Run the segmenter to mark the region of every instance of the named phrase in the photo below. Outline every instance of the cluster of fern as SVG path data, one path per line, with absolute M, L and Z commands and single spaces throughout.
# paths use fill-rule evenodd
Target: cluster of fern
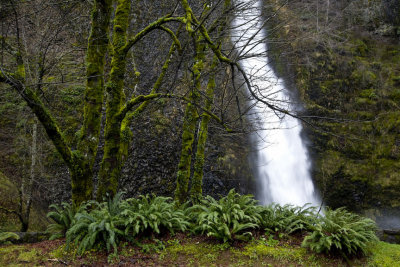
M 366 252 L 367 244 L 376 240 L 375 232 L 377 227 L 373 221 L 348 212 L 344 209 L 326 210 L 324 216 L 317 215 L 316 208 L 308 206 L 298 207 L 290 205 L 283 206 L 276 204 L 265 206 L 258 205 L 257 201 L 250 195 L 241 195 L 231 190 L 228 195 L 218 200 L 208 196 L 203 198 L 195 206 L 189 203 L 179 206 L 170 198 L 145 195 L 138 198 L 122 199 L 123 194 L 119 193 L 113 198 L 101 203 L 90 201 L 77 208 L 65 203 L 60 206 L 52 205 L 53 211 L 47 215 L 55 221 L 48 229 L 55 234 L 51 238 L 66 237 L 67 249 L 72 243 L 77 249 L 77 253 L 82 255 L 85 251 L 104 247 L 116 253 L 118 245 L 121 240 L 134 242 L 139 237 L 168 233 L 187 232 L 194 234 L 205 234 L 216 238 L 224 242 L 230 242 L 234 240 L 248 240 L 252 238 L 255 231 L 264 231 L 268 233 L 279 233 L 292 234 L 296 232 L 308 233 L 302 245 L 318 253 L 329 252 L 338 252 L 343 255 L 348 255 Z
M 261 212 L 263 220 L 262 221 L 264 229 L 269 232 L 276 233 L 282 233 L 291 234 L 296 232 L 313 230 L 313 228 L 316 223 L 317 219 L 317 215 L 316 208 L 311 206 L 307 204 L 302 207 L 295 206 L 291 205 L 286 205 L 282 206 L 278 204 L 273 204 L 262 208 Z
M 257 201 L 250 195 L 240 195 L 233 190 L 231 190 L 228 195 L 218 200 L 216 200 L 209 196 L 206 197 L 198 204 L 188 208 L 187 212 L 191 219 L 193 226 L 193 232 L 198 233 L 205 233 L 209 236 L 213 236 L 225 242 L 236 239 L 241 240 L 246 240 L 250 239 L 252 235 L 251 230 L 255 229 L 260 227 L 262 219 L 260 212 L 261 206 L 257 205 Z
M 305 238 L 302 245 L 318 253 L 325 253 L 329 252 L 338 253 L 344 256 L 353 255 L 360 253 L 366 255 L 368 244 L 377 241 L 375 233 L 377 229 L 375 222 L 370 219 L 348 212 L 343 207 L 335 210 L 327 209 L 325 212 L 324 216 L 320 216 L 311 234 Z
M 69 204 L 63 203 L 61 207 L 56 205 L 52 205 L 53 211 L 47 215 L 56 222 L 50 225 L 48 231 L 56 233 L 50 238 L 66 237 L 67 249 L 73 244 L 77 247 L 77 253 L 80 255 L 89 250 L 104 247 L 109 251 L 112 249 L 116 254 L 118 245 L 121 240 L 132 241 L 139 235 L 148 235 L 155 233 L 182 231 L 186 231 L 189 225 L 189 222 L 184 212 L 175 205 L 171 198 L 150 196 L 142 196 L 137 199 L 122 199 L 123 194 L 119 193 L 115 197 L 104 202 L 99 203 L 95 201 L 90 201 L 75 209 Z

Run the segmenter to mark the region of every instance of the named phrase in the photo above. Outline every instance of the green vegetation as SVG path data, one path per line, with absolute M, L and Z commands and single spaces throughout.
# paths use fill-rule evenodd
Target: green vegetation
M 277 232 L 290 234 L 301 231 L 309 231 L 314 229 L 314 225 L 317 220 L 316 212 L 316 208 L 311 206 L 306 205 L 302 207 L 287 205 L 282 206 L 278 204 L 274 204 L 262 208 L 261 213 L 263 219 L 262 221 L 262 225 L 265 230 L 273 233 Z
M 121 213 L 122 218 L 125 222 L 125 234 L 129 240 L 140 234 L 147 234 L 155 233 L 159 234 L 163 232 L 169 232 L 173 234 L 177 231 L 185 232 L 188 229 L 189 223 L 183 210 L 177 208 L 171 198 L 150 196 L 142 196 L 137 199 L 128 199 L 123 204 L 124 211 Z
M 79 206 L 77 211 L 74 206 L 64 202 L 60 206 L 53 204 L 48 207 L 52 209 L 53 207 L 54 211 L 50 211 L 46 216 L 50 218 L 56 223 L 49 224 L 47 231 L 54 234 L 50 235 L 50 240 L 56 239 L 58 238 L 65 237 L 67 230 L 73 225 L 74 217 L 75 219 L 75 214 L 80 212 L 86 209 L 86 205 Z
M 310 235 L 303 240 L 303 246 L 317 253 L 327 253 L 346 257 L 359 253 L 367 254 L 369 245 L 377 242 L 375 234 L 376 227 L 373 221 L 348 212 L 343 209 L 333 210 L 328 209 L 325 216 L 317 216 L 313 207 L 301 207 L 272 205 L 266 207 L 258 205 L 256 200 L 250 195 L 241 195 L 231 190 L 228 195 L 217 200 L 209 196 L 202 198 L 199 203 L 192 206 L 187 203 L 181 206 L 171 199 L 166 197 L 144 196 L 135 199 L 131 198 L 123 200 L 123 194 L 119 193 L 105 202 L 90 201 L 82 205 L 71 220 L 72 213 L 70 205 L 64 204 L 60 207 L 54 206 L 57 210 L 49 213 L 49 217 L 55 220 L 56 224 L 50 225 L 49 231 L 56 231 L 55 236 L 61 236 L 66 230 L 66 250 L 76 249 L 77 255 L 83 255 L 89 251 L 106 249 L 109 253 L 112 248 L 114 257 L 118 256 L 118 248 L 122 242 L 130 242 L 138 245 L 144 250 L 154 250 L 150 245 L 142 245 L 141 240 L 151 236 L 161 237 L 166 235 L 186 232 L 198 236 L 204 234 L 229 246 L 235 242 L 254 240 L 254 234 L 266 233 L 266 237 L 261 238 L 259 242 L 265 245 L 274 246 L 293 235 L 303 235 L 309 231 Z M 160 250 L 163 246 L 157 242 L 155 250 Z
M 85 252 L 90 250 L 95 247 L 105 246 L 109 252 L 112 246 L 116 254 L 120 237 L 122 237 L 124 233 L 121 229 L 124 223 L 120 216 L 122 211 L 121 206 L 121 200 L 122 194 L 116 194 L 114 198 L 102 203 L 92 202 L 86 203 L 95 206 L 93 207 L 86 206 L 89 211 L 84 209 L 76 214 L 73 223 L 66 233 L 66 239 L 67 249 L 72 242 L 77 248 L 77 252 L 80 256 Z
M 37 250 L 22 246 L 10 245 L 12 246 L 8 246 L 0 247 L 0 266 L 36 266 L 43 262 L 44 258 L 42 254 Z
M 199 204 L 189 208 L 188 212 L 194 221 L 195 226 L 194 231 L 203 234 L 204 232 L 208 236 L 212 236 L 224 242 L 231 241 L 235 239 L 244 240 L 249 240 L 252 235 L 250 230 L 258 228 L 262 219 L 259 213 L 261 207 L 256 205 L 257 201 L 250 195 L 244 195 L 242 196 L 231 190 L 228 195 L 217 201 L 213 198 L 209 196 L 205 197 Z
M 65 1 L 9 1 L 0 7 L 3 18 L 1 30 L 0 118 L 0 169 L 0 266 L 85 265 L 128 264 L 150 266 L 168 265 L 291 266 L 394 266 L 400 262 L 400 246 L 376 241 L 374 222 L 339 207 L 359 212 L 369 208 L 371 215 L 379 214 L 378 208 L 388 207 L 398 211 L 400 206 L 400 127 L 400 75 L 399 20 L 394 13 L 395 24 L 383 18 L 382 6 L 394 1 L 301 1 L 265 0 L 267 13 L 263 20 L 268 28 L 268 55 L 278 73 L 299 90 L 300 101 L 304 103 L 303 115 L 315 128 L 306 129 L 315 158 L 313 171 L 325 203 L 333 208 L 318 216 L 316 207 L 281 205 L 260 206 L 250 195 L 240 195 L 230 188 L 243 184 L 243 179 L 233 185 L 237 178 L 251 176 L 244 160 L 252 147 L 234 140 L 245 139 L 252 128 L 243 116 L 248 112 L 248 96 L 236 86 L 242 83 L 252 84 L 251 77 L 245 77 L 238 61 L 252 54 L 241 55 L 232 50 L 230 20 L 235 11 L 246 12 L 244 4 L 234 8 L 238 1 L 158 1 L 137 1 L 121 0 Z M 23 231 L 28 230 L 28 220 L 46 217 L 39 213 L 56 197 L 70 200 L 72 204 L 51 205 L 47 218 L 55 221 L 48 228 L 51 241 L 19 246 L 7 245 L 19 237 L 14 233 L 20 216 Z M 136 156 L 129 163 L 130 186 L 120 183 L 121 172 L 129 156 Z M 133 195 L 149 193 L 174 195 L 175 184 L 175 198 L 148 195 L 125 199 L 116 189 L 127 190 Z M 224 191 L 222 198 L 203 197 L 204 189 L 216 195 Z M 69 174 L 72 192 L 70 197 L 63 181 Z M 273 94 L 267 95 L 266 107 L 274 109 Z M 165 37 L 153 33 L 158 30 L 170 37 L 170 43 L 164 44 Z M 204 170 L 213 185 L 205 189 Z M 169 153 L 159 153 L 158 147 L 166 144 Z M 32 216 L 22 219 L 24 209 L 29 214 L 32 205 Z M 36 220 L 29 229 L 43 225 Z M 35 16 L 27 16 L 26 10 L 34 11 Z M 43 200 L 44 192 L 54 195 Z M 147 157 L 137 155 L 146 149 Z M 144 164 L 152 171 L 143 172 Z M 388 9 L 398 11 L 398 4 Z
M 315 266 L 343 266 L 347 264 L 354 266 L 392 266 L 398 262 L 400 255 L 400 246 L 379 242 L 374 233 L 376 227 L 373 221 L 348 212 L 343 209 L 333 210 L 327 209 L 324 216 L 316 216 L 315 208 L 273 205 L 265 207 L 260 205 L 249 195 L 240 195 L 231 190 L 228 195 L 218 200 L 208 197 L 201 199 L 199 204 L 178 206 L 171 198 L 151 196 L 143 196 L 124 200 L 122 192 L 101 203 L 94 201 L 86 202 L 75 214 L 73 220 L 69 220 L 72 213 L 70 205 L 53 206 L 55 210 L 48 216 L 62 222 L 62 218 L 71 223 L 66 235 L 66 243 L 62 240 L 46 241 L 47 245 L 28 245 L 0 247 L 0 265 L 21 264 L 35 265 L 43 263 L 47 259 L 56 263 L 71 264 L 109 264 L 135 259 L 139 265 L 172 265 L 181 264 L 187 266 L 271 266 L 278 265 Z M 50 226 L 58 235 L 61 228 Z M 283 227 L 282 220 L 292 227 Z M 68 224 L 61 222 L 62 228 Z M 108 251 L 108 255 L 103 253 L 104 249 Z
M 6 244 L 10 243 L 10 241 L 14 240 L 18 240 L 19 238 L 20 237 L 16 234 L 12 232 L 0 232 L 0 244 Z
M 60 242 L 52 241 L 41 246 L 23 245 L 0 246 L 0 266 L 13 266 L 64 265 L 103 265 L 134 262 L 139 266 L 149 266 L 153 265 L 174 266 L 178 264 L 182 266 L 349 266 L 387 267 L 396 266 L 400 258 L 400 246 L 379 242 L 369 246 L 369 253 L 364 257 L 353 257 L 346 260 L 334 257 L 329 257 L 323 254 L 316 254 L 300 246 L 296 239 L 289 237 L 271 243 L 263 236 L 238 247 L 227 243 L 219 244 L 206 239 L 199 240 L 194 237 L 180 236 L 167 239 L 156 240 L 153 242 L 143 241 L 130 245 L 122 242 L 119 247 L 119 255 L 111 257 L 95 251 L 89 251 L 81 256 L 76 256 L 76 250 L 66 251 Z
M 139 22 L 131 19 L 132 13 L 140 4 L 125 0 L 107 1 L 93 1 L 93 5 L 85 6 L 92 11 L 86 25 L 90 32 L 86 42 L 86 56 L 81 64 L 85 66 L 86 72 L 81 78 L 86 82 L 84 93 L 79 95 L 83 116 L 78 112 L 74 112 L 76 121 L 75 138 L 67 138 L 56 115 L 41 92 L 44 88 L 43 81 L 53 81 L 58 74 L 50 73 L 54 66 L 47 68 L 46 52 L 60 36 L 39 47 L 48 47 L 42 51 L 33 52 L 23 45 L 31 40 L 21 40 L 18 18 L 9 18 L 10 27 L 17 28 L 16 34 L 1 34 L 2 47 L 7 47 L 9 55 L 2 63 L 0 74 L 0 83 L 8 86 L 22 97 L 42 127 L 69 170 L 73 204 L 77 206 L 84 202 L 92 199 L 95 194 L 99 202 L 107 195 L 113 196 L 117 191 L 122 168 L 128 155 L 128 144 L 135 138 L 131 131 L 131 117 L 143 111 L 149 101 L 161 98 L 176 98 L 188 102 L 183 125 L 181 162 L 178 167 L 176 197 L 181 204 L 187 200 L 193 145 L 197 128 L 198 108 L 204 106 L 205 99 L 202 95 L 202 75 L 207 69 L 206 55 L 215 61 L 215 68 L 224 62 L 233 66 L 235 63 L 222 55 L 221 38 L 214 41 L 211 32 L 226 22 L 227 14 L 232 8 L 230 1 L 225 1 L 225 10 L 212 10 L 205 4 L 201 14 L 192 10 L 193 3 L 184 0 L 177 2 L 177 6 L 161 11 L 165 15 L 138 27 Z M 130 90 L 127 79 L 128 74 L 135 74 L 134 87 L 138 86 L 140 73 L 135 65 L 135 55 L 132 48 L 155 30 L 162 30 L 173 40 L 166 62 L 157 66 L 156 71 L 159 77 L 149 82 L 154 83 L 153 90 L 137 95 L 136 89 Z M 192 65 L 191 70 L 193 74 L 189 80 L 181 81 L 194 85 L 187 87 L 187 91 L 176 94 L 155 92 L 163 86 L 163 80 L 177 49 L 182 54 L 181 40 L 185 42 L 186 55 L 190 55 L 193 48 L 194 56 L 185 57 L 185 64 L 178 63 L 176 74 L 182 74 L 181 65 Z M 22 14 L 25 10 L 29 10 L 29 3 L 12 2 L 1 10 L 5 14 L 10 14 L 8 8 Z M 95 158 L 100 146 L 103 152 L 97 179 L 97 192 L 94 192 L 93 178 Z M 63 65 L 64 47 L 55 51 L 52 57 L 57 59 L 55 65 Z M 223 125 L 222 119 L 211 113 L 213 102 L 209 102 L 204 111 Z M 64 32 L 65 21 L 56 22 L 51 20 L 48 24 L 59 25 L 59 31 L 52 29 L 48 32 Z M 198 153 L 201 160 L 204 156 L 206 137 L 203 134 L 201 144 L 204 148 Z M 201 192 L 201 181 L 196 181 L 193 188 L 197 196 Z M 154 46 L 155 50 L 162 54 L 164 47 L 161 41 Z M 55 4 L 56 12 L 74 7 Z M 32 82 L 26 73 L 37 73 L 40 77 L 32 77 Z M 202 171 L 203 162 L 198 162 L 197 172 Z M 60 97 L 64 104 L 70 103 L 71 99 Z M 104 108 L 105 124 L 101 124 Z M 193 47 L 187 38 L 194 38 Z M 64 85 L 64 73 L 60 74 L 63 81 L 59 83 Z M 44 58 L 36 59 L 35 54 L 39 54 Z M 62 91 L 58 86 L 54 83 L 55 90 Z M 100 139 L 104 140 L 104 145 L 99 146 Z M 69 134 L 74 131 L 67 125 Z M 39 66 L 34 70 L 28 69 L 32 66 Z M 131 63 L 133 72 L 128 72 Z M 72 70 L 64 70 L 68 75 Z M 208 128 L 203 124 L 203 132 Z M 195 177 L 203 177 L 197 173 Z M 69 117 L 68 121 L 75 121 Z
M 375 234 L 377 228 L 374 222 L 370 219 L 361 217 L 351 213 L 342 208 L 335 210 L 327 209 L 324 214 L 316 224 L 312 233 L 304 239 L 303 244 L 304 247 L 308 247 L 313 251 L 318 253 L 325 252 L 337 252 L 343 255 L 353 255 L 359 253 L 367 254 L 368 243 L 377 242 L 377 238 Z
M 370 247 L 370 251 L 371 255 L 369 258 L 369 264 L 372 266 L 396 266 L 400 261 L 400 245 L 394 244 L 390 244 L 383 242 L 377 242 L 372 246 Z

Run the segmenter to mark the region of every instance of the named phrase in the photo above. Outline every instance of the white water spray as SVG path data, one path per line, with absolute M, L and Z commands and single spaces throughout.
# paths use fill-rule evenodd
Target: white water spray
M 260 183 L 258 197 L 263 204 L 268 204 L 272 202 L 283 204 L 292 204 L 300 206 L 309 203 L 315 206 L 319 205 L 314 189 L 314 185 L 310 176 L 310 169 L 311 165 L 306 148 L 301 137 L 302 127 L 298 120 L 290 116 L 276 113 L 252 97 L 254 106 L 250 118 L 258 121 L 258 127 L 262 129 L 253 135 L 257 146 L 256 164 Z M 285 87 L 282 80 L 277 77 L 268 62 L 266 40 L 266 34 L 263 29 L 263 23 L 261 13 L 261 0 L 240 0 L 239 2 L 245 7 L 238 12 L 233 22 L 234 27 L 232 40 L 241 57 L 240 64 L 252 82 L 252 89 L 257 97 L 266 101 L 282 109 L 294 112 L 294 107 L 290 104 L 289 93 Z

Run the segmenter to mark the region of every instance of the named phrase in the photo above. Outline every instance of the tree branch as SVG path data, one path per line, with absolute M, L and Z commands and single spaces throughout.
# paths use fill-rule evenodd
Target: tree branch
M 171 17 L 171 13 L 155 21 L 150 24 L 137 34 L 131 39 L 130 39 L 122 49 L 125 54 L 130 50 L 130 48 L 143 38 L 145 36 L 152 31 L 156 29 L 160 29 L 160 26 L 168 22 L 174 21 L 179 22 L 185 23 L 185 18 L 181 17 Z
M 175 34 L 172 30 L 168 28 L 163 26 L 159 26 L 159 30 L 160 29 L 164 31 L 170 35 L 173 40 L 175 45 L 178 49 L 179 53 L 180 52 L 182 51 L 182 47 L 179 40 Z
M 225 125 L 221 118 L 197 104 L 192 102 L 189 98 L 182 96 L 171 94 L 153 93 L 155 94 L 144 95 L 140 95 L 130 100 L 121 110 L 117 116 L 118 119 L 122 120 L 127 113 L 131 110 L 137 105 L 143 102 L 159 98 L 174 98 L 179 99 L 192 104 L 207 114 L 212 118 L 215 120 L 224 127 L 227 132 L 234 132 L 226 125 Z
M 0 70 L 0 83 L 4 83 L 8 84 L 16 90 L 26 102 L 41 123 L 45 129 L 47 134 L 52 141 L 57 150 L 61 155 L 63 159 L 69 167 L 73 167 L 73 158 L 72 153 L 64 138 L 64 137 L 56 122 L 37 95 L 30 89 L 24 86 L 20 79 L 18 75 Z

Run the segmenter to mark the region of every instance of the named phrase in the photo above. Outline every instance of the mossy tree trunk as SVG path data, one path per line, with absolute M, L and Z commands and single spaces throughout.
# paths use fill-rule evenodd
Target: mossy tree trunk
M 194 165 L 194 171 L 192 179 L 190 194 L 191 200 L 194 202 L 198 202 L 202 195 L 203 173 L 205 157 L 205 149 L 207 140 L 208 132 L 208 126 L 211 116 L 205 111 L 211 112 L 211 108 L 213 103 L 215 87 L 216 87 L 215 76 L 215 71 L 218 64 L 218 58 L 214 56 L 213 62 L 210 68 L 210 76 L 208 81 L 206 93 L 206 97 L 204 111 L 201 116 L 202 119 L 198 133 L 197 146 Z
M 202 23 L 198 33 L 192 32 L 192 38 L 194 38 L 196 51 L 195 62 L 193 69 L 193 76 L 194 84 L 192 92 L 196 92 L 189 97 L 192 102 L 187 105 L 184 119 L 182 139 L 182 148 L 180 161 L 178 166 L 177 181 L 177 185 L 175 194 L 175 198 L 180 204 L 187 200 L 189 180 L 191 175 L 191 160 L 196 127 L 196 122 L 198 115 L 196 112 L 196 120 L 193 119 L 193 111 L 197 112 L 193 104 L 197 104 L 201 88 L 201 73 L 204 69 L 205 52 L 209 44 L 213 50 L 214 54 L 211 66 L 207 69 L 210 73 L 206 91 L 206 97 L 204 110 L 201 116 L 202 120 L 198 130 L 197 141 L 197 147 L 193 169 L 193 176 L 191 181 L 190 196 L 192 202 L 196 202 L 200 199 L 202 195 L 203 173 L 205 157 L 205 150 L 208 132 L 208 125 L 211 118 L 211 108 L 213 103 L 214 93 L 216 85 L 215 78 L 215 71 L 221 58 L 215 55 L 215 51 L 221 52 L 206 38 L 209 38 L 207 31 Z M 187 26 L 190 33 L 192 23 L 199 23 L 192 11 L 189 4 L 186 0 L 182 0 L 182 5 L 185 10 L 188 22 Z M 223 17 L 219 17 L 211 26 L 210 31 L 216 30 L 220 32 L 224 29 L 227 23 L 227 19 Z M 232 4 L 231 0 L 224 0 L 224 13 L 228 11 Z M 195 38 L 196 34 L 200 37 Z M 206 46 L 203 42 L 207 43 Z
M 91 17 L 91 30 L 88 42 L 88 48 L 86 58 L 86 87 L 84 101 L 84 118 L 83 125 L 79 133 L 79 137 L 74 166 L 70 170 L 71 174 L 72 196 L 73 202 L 78 205 L 83 201 L 91 199 L 93 194 L 93 166 L 97 151 L 99 141 L 101 120 L 104 91 L 104 76 L 105 56 L 108 50 L 110 21 L 112 10 L 112 0 L 100 0 L 94 2 Z
M 130 0 L 122 0 L 118 2 L 115 15 L 113 35 L 112 50 L 112 57 L 110 79 L 106 86 L 107 97 L 106 110 L 105 140 L 104 151 L 99 177 L 99 188 L 97 194 L 97 199 L 101 200 L 108 194 L 112 197 L 116 192 L 121 169 L 121 125 L 122 121 L 117 116 L 125 99 L 123 88 L 124 86 L 124 78 L 126 66 L 126 55 L 124 48 L 127 42 L 127 30 L 129 23 Z
M 203 71 L 205 54 L 204 50 L 206 46 L 203 42 L 204 40 L 200 34 L 200 36 L 194 32 L 191 32 L 191 37 L 194 41 L 195 47 L 195 61 L 192 69 L 193 85 L 190 91 L 189 102 L 186 107 L 184 116 L 182 137 L 181 154 L 178 166 L 175 195 L 175 200 L 179 203 L 185 202 L 188 196 L 188 190 L 191 173 L 191 166 L 193 147 L 195 136 L 197 121 L 199 117 L 196 105 L 198 105 L 200 99 L 201 81 L 201 72 Z

